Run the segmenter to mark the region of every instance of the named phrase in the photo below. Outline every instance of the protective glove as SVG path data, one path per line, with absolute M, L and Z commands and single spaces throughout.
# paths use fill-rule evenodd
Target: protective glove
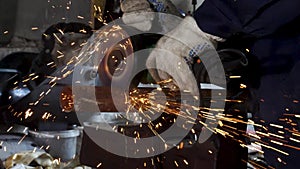
M 173 89 L 178 90 L 178 86 L 182 90 L 188 90 L 192 95 L 196 96 L 198 95 L 197 91 L 199 90 L 195 86 L 196 80 L 191 70 L 189 65 L 191 65 L 194 59 L 193 58 L 205 53 L 209 51 L 215 51 L 216 41 L 222 41 L 223 39 L 207 34 L 200 30 L 196 22 L 192 17 L 188 16 L 174 29 L 161 38 L 156 45 L 156 48 L 152 51 L 147 60 L 146 65 L 150 73 L 156 82 L 166 84 L 169 88 Z
M 125 24 L 136 28 L 137 29 L 143 31 L 148 31 L 150 30 L 152 26 L 152 22 L 154 18 L 154 12 L 153 14 L 148 12 L 153 12 L 153 11 L 150 7 L 150 5 L 147 0 L 125 0 L 121 2 L 121 9 L 123 12 L 123 14 L 122 19 Z

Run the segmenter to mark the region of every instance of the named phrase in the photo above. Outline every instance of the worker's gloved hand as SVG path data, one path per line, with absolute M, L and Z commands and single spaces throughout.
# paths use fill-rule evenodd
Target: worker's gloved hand
M 215 51 L 215 45 L 217 41 L 222 39 L 208 34 L 207 34 L 200 30 L 196 22 L 193 18 L 188 16 L 174 29 L 161 38 L 158 42 L 155 49 L 154 48 L 147 60 L 146 65 L 155 81 L 164 83 L 165 82 L 170 82 L 168 86 L 172 88 L 176 88 L 173 86 L 178 86 L 182 90 L 188 90 L 192 94 L 196 96 L 198 91 L 195 87 L 193 83 L 196 83 L 195 78 L 190 68 L 190 66 L 194 59 L 192 58 L 206 53 L 209 51 Z M 168 73 L 165 72 L 160 70 L 167 70 Z M 155 67 L 157 70 L 150 69 Z
M 121 9 L 123 12 L 123 14 L 122 19 L 124 23 L 128 25 L 136 28 L 139 30 L 144 31 L 148 31 L 150 30 L 152 26 L 152 22 L 154 18 L 154 13 L 148 13 L 153 11 L 152 10 L 150 7 L 150 5 L 147 0 L 125 0 L 121 2 Z

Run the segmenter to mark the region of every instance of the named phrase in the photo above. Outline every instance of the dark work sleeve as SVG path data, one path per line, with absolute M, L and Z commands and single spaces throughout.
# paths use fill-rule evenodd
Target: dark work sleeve
M 300 10 L 298 9 L 300 5 L 300 0 L 231 0 L 205 0 L 203 4 L 199 7 L 195 13 L 194 17 L 197 22 L 198 26 L 205 32 L 225 38 L 227 38 L 237 33 L 243 33 L 248 35 L 252 35 L 258 37 L 266 36 L 272 34 L 286 25 L 295 21 L 300 15 Z

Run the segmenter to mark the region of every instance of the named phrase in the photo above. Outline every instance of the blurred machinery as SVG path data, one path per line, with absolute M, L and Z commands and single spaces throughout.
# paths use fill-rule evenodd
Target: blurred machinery
M 42 95 L 49 90 L 49 76 L 56 73 L 66 65 L 69 59 L 79 53 L 83 43 L 92 35 L 92 29 L 97 29 L 103 25 L 103 23 L 120 16 L 120 12 L 116 1 L 108 3 L 104 0 L 56 1 L 57 0 L 46 1 L 48 0 L 38 1 L 35 0 L 23 2 L 17 0 L 8 2 L 0 0 L 1 7 L 3 14 L 0 18 L 1 30 L 0 37 L 0 71 L 1 75 L 0 94 L 0 107 L 1 117 L 0 121 L 10 124 L 16 122 L 20 122 L 26 125 L 26 118 L 22 115 L 34 111 L 40 120 L 44 115 L 57 114 L 63 122 L 69 115 L 62 112 L 69 112 L 69 110 L 62 110 L 59 102 L 59 98 L 53 103 L 52 97 L 57 97 L 62 93 L 60 85 L 56 85 L 50 94 L 51 97 Z M 30 104 L 46 96 L 47 97 L 41 101 L 40 106 Z M 74 115 L 71 124 L 77 121 Z M 66 56 L 60 59 L 63 54 L 57 52 L 63 52 Z M 55 115 L 51 117 L 56 119 Z M 34 121 L 34 118 L 28 121 Z

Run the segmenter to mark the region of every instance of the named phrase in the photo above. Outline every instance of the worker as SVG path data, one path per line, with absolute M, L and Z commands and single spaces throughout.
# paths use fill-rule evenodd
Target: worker
M 181 23 L 173 30 L 159 40 L 154 50 L 147 60 L 147 65 L 152 66 L 158 64 L 162 64 L 169 69 L 173 71 L 175 65 L 169 60 L 165 60 L 161 59 L 165 53 L 159 53 L 157 49 L 163 49 L 174 53 L 183 58 L 187 56 L 192 57 L 198 56 L 207 45 L 216 47 L 215 44 L 225 41 L 233 41 L 235 45 L 245 48 L 251 57 L 255 57 L 258 61 L 257 70 L 252 70 L 258 72 L 257 77 L 260 77 L 259 83 L 248 86 L 253 96 L 253 105 L 258 104 L 257 108 L 253 109 L 254 119 L 258 127 L 256 130 L 260 131 L 260 145 L 263 147 L 265 159 L 269 165 L 275 168 L 293 169 L 298 167 L 297 161 L 300 161 L 299 140 L 299 121 L 297 118 L 300 110 L 299 105 L 300 88 L 298 74 L 300 71 L 299 58 L 300 60 L 300 23 L 300 10 L 297 9 L 300 5 L 300 0 L 287 0 L 283 1 L 275 0 L 270 1 L 264 0 L 249 1 L 245 0 L 207 0 L 202 3 L 193 14 L 193 17 L 189 16 L 185 17 Z M 123 18 L 124 23 L 131 25 L 142 31 L 150 30 L 152 27 L 153 16 L 149 15 L 143 15 L 144 12 L 151 11 L 155 11 L 148 2 L 155 3 L 151 0 L 148 1 L 144 0 L 124 0 L 121 5 L 121 8 L 124 13 Z M 183 73 L 179 71 L 178 77 L 187 90 L 193 91 L 189 82 L 186 78 Z M 156 80 L 163 80 L 167 78 L 164 73 L 160 72 L 153 75 Z M 132 14 L 143 17 L 143 20 L 135 20 Z M 182 42 L 179 42 L 169 37 L 175 37 Z M 190 48 L 183 48 L 182 44 L 190 46 Z M 230 168 L 239 168 L 233 166 Z

